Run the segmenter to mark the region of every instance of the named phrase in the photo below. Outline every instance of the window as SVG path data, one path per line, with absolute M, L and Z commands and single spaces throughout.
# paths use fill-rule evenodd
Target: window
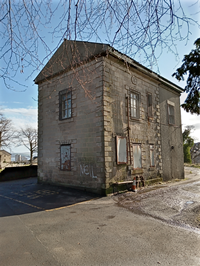
M 116 136 L 116 140 L 117 154 L 117 164 L 126 164 L 127 162 L 127 144 L 126 137 L 124 137 Z
M 154 145 L 150 145 L 150 166 L 153 167 L 155 166 L 154 155 Z
M 139 94 L 134 92 L 131 92 L 130 95 L 130 117 L 135 119 L 139 119 L 140 118 L 139 107 Z
M 152 94 L 148 93 L 147 96 L 147 113 L 148 117 L 152 117 L 153 116 L 152 107 Z
M 174 109 L 174 104 L 172 103 L 168 103 L 168 122 L 170 125 L 174 125 L 175 124 Z
M 141 145 L 137 144 L 133 144 L 133 165 L 134 169 L 138 168 L 142 168 L 141 157 Z
M 60 148 L 60 169 L 63 170 L 69 170 L 70 172 L 71 168 L 71 145 L 61 145 Z
M 71 105 L 72 107 L 72 94 L 71 89 L 66 89 L 62 91 L 59 94 L 59 116 L 60 120 L 67 119 L 67 118 L 71 118 L 72 114 Z

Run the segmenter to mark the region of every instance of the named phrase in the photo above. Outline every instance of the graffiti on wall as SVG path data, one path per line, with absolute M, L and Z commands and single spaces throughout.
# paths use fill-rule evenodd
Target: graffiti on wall
M 80 163 L 80 175 L 83 176 L 90 176 L 92 178 L 96 178 L 98 177 L 94 175 L 94 170 L 92 165 L 88 164 L 86 164 L 82 163 L 81 165 Z

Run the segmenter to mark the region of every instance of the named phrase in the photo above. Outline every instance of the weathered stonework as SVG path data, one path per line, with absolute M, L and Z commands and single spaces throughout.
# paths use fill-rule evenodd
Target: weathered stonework
M 39 87 L 38 121 L 39 129 L 38 164 L 38 182 L 45 182 L 88 190 L 103 194 L 109 193 L 112 183 L 122 181 L 133 180 L 134 176 L 143 176 L 146 181 L 150 182 L 159 178 L 170 179 L 169 170 L 172 177 L 184 178 L 182 156 L 180 146 L 182 144 L 179 99 L 181 89 L 176 87 L 177 91 L 165 84 L 161 77 L 155 78 L 156 74 L 151 75 L 150 71 L 141 67 L 137 68 L 134 61 L 127 57 L 126 65 L 117 51 L 111 49 L 106 45 L 86 43 L 77 42 L 77 49 L 79 53 L 79 58 L 84 58 L 81 64 L 77 63 L 73 66 L 69 64 L 71 55 L 64 60 L 67 53 L 64 47 L 69 44 L 66 40 L 35 80 Z M 63 120 L 59 120 L 60 107 L 59 92 L 70 88 L 72 105 L 71 110 L 71 117 Z M 116 140 L 118 136 L 127 138 L 127 164 L 117 164 L 116 147 Z M 70 145 L 70 170 L 61 170 L 61 145 Z M 130 92 L 137 92 L 139 105 L 139 116 L 134 120 L 130 115 Z M 169 99 L 175 104 L 175 125 L 168 125 L 166 104 Z M 140 147 L 141 155 L 141 168 L 134 167 L 134 154 L 133 145 Z M 95 44 L 94 53 L 97 49 L 96 57 L 87 61 L 83 48 L 88 45 L 91 49 Z M 147 93 L 152 96 L 152 116 L 148 116 L 147 101 Z M 180 164 L 175 163 L 177 159 L 169 160 L 173 152 Z M 169 148 L 169 144 L 174 147 L 172 152 Z M 156 163 L 151 166 L 151 159 Z M 48 69 L 52 70 L 48 76 Z
M 0 169 L 2 169 L 6 167 L 11 161 L 11 154 L 8 152 L 4 150 L 1 150 L 0 148 Z M 1 145 L 0 147 L 1 149 Z

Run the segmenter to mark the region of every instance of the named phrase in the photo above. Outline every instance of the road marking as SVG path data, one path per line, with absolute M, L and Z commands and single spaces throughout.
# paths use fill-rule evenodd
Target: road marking
M 18 200 L 10 197 L 4 196 L 0 194 L 0 198 L 1 197 L 11 200 L 16 201 L 16 202 L 24 204 L 37 209 L 41 210 L 45 210 L 45 209 L 31 204 Z
M 80 202 L 65 206 L 56 208 L 48 209 L 47 209 L 33 205 L 19 200 L 6 196 L 0 194 L 0 198 L 1 197 L 11 200 L 16 201 L 16 202 L 24 204 L 34 208 L 48 212 L 49 211 L 62 210 L 60 209 L 68 208 L 78 205 L 88 202 L 98 199 L 99 199 L 99 197 L 90 199 L 91 200 L 87 200 Z

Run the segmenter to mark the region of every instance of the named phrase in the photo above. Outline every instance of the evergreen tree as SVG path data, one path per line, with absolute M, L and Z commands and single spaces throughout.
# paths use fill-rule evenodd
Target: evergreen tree
M 184 56 L 183 63 L 181 67 L 176 70 L 176 72 L 171 76 L 175 76 L 180 82 L 180 80 L 184 80 L 184 75 L 188 75 L 187 82 L 187 84 L 184 91 L 188 93 L 188 95 L 182 107 L 188 112 L 199 114 L 200 114 L 200 38 L 199 38 L 195 41 L 194 45 L 196 46 L 196 49 L 192 50 L 189 54 Z
M 190 150 L 191 148 L 194 144 L 194 139 L 190 136 L 191 132 L 194 128 L 194 126 L 187 126 L 182 135 L 183 135 L 183 146 L 184 158 L 184 162 L 187 163 L 191 163 L 191 161 L 192 163 Z

